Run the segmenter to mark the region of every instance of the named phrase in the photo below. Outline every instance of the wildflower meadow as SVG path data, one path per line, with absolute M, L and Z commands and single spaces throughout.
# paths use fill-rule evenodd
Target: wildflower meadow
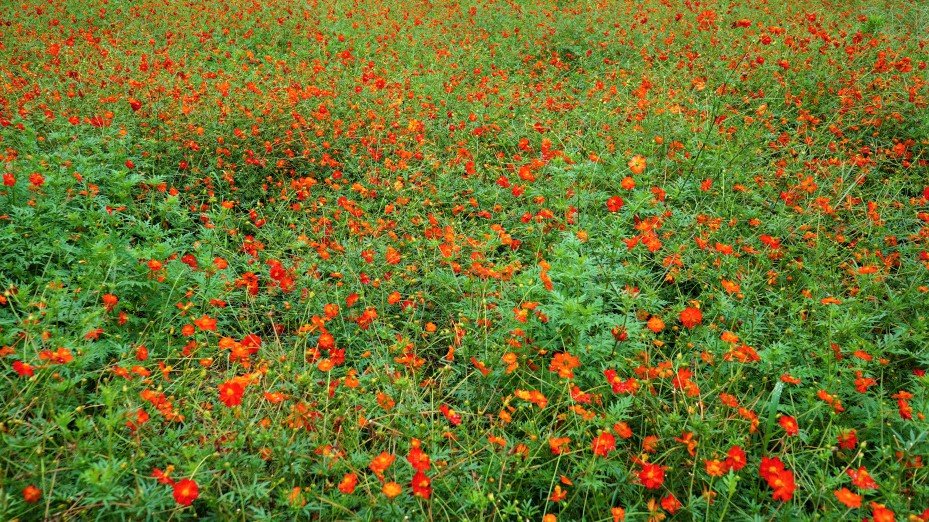
M 923 1 L 614 0 L 136 0 L 8 0 L 0 9 L 0 520 L 488 520 L 501 521 L 846 520 L 929 522 L 929 4 Z

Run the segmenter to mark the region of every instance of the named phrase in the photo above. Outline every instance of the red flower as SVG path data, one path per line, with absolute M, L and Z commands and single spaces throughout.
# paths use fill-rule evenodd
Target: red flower
M 412 446 L 407 456 L 407 460 L 415 470 L 424 472 L 430 468 L 431 464 L 429 455 L 421 449 L 419 440 L 413 438 Z
M 42 493 L 40 489 L 33 485 L 29 485 L 23 489 L 22 493 L 24 501 L 32 504 L 36 503 L 41 499 Z
M 783 470 L 770 480 L 768 481 L 770 487 L 774 490 L 772 497 L 774 500 L 789 501 L 792 497 L 796 487 L 792 471 L 788 470 Z
M 692 307 L 687 307 L 679 314 L 679 319 L 683 326 L 689 329 L 694 328 L 702 323 L 702 313 L 698 308 Z
M 606 206 L 609 211 L 614 213 L 619 211 L 623 207 L 624 203 L 622 198 L 615 195 L 611 197 L 606 201 Z
M 863 490 L 878 489 L 878 485 L 873 479 L 865 467 L 860 467 L 856 470 L 852 469 L 846 470 L 846 474 L 852 479 L 852 483 L 858 488 Z
M 766 457 L 762 457 L 759 472 L 760 477 L 769 482 L 781 472 L 785 469 L 782 461 L 776 457 L 770 458 Z
M 12 367 L 15 372 L 22 377 L 30 377 L 34 375 L 34 368 L 30 364 L 17 360 L 12 363 Z
M 736 445 L 731 447 L 727 454 L 727 458 L 725 462 L 728 467 L 734 471 L 738 471 L 745 467 L 747 460 L 745 452 L 741 447 Z
M 452 409 L 446 404 L 442 404 L 440 407 L 440 411 L 445 417 L 453 426 L 457 426 L 461 424 L 462 420 L 460 415 Z
M 29 175 L 29 180 L 31 185 L 36 188 L 41 187 L 45 182 L 45 178 L 40 174 L 35 172 Z
M 103 295 L 101 299 L 104 306 L 107 311 L 112 311 L 113 308 L 118 304 L 119 300 L 117 296 L 113 294 L 108 293 Z
M 595 455 L 600 456 L 607 456 L 609 452 L 615 450 L 615 437 L 611 434 L 607 432 L 602 432 L 592 441 L 592 450 Z
M 795 418 L 785 415 L 781 415 L 778 420 L 778 421 L 781 426 L 785 431 L 788 436 L 796 436 L 799 432 L 799 428 Z
M 193 323 L 200 329 L 206 331 L 216 331 L 217 320 L 206 315 L 204 315 L 197 319 Z
M 857 437 L 856 430 L 852 429 L 847 432 L 839 434 L 837 439 L 837 443 L 840 449 L 854 449 L 858 442 Z
M 240 383 L 236 381 L 228 381 L 219 385 L 218 389 L 220 401 L 224 403 L 228 407 L 232 407 L 241 404 L 244 391 L 244 386 Z
M 412 490 L 414 495 L 426 499 L 430 498 L 432 490 L 430 478 L 421 471 L 417 471 L 414 475 L 411 484 Z
M 170 474 L 173 469 L 173 466 L 169 466 L 167 472 L 164 471 L 158 468 L 154 468 L 152 472 L 152 477 L 156 479 L 161 484 L 169 484 L 173 485 L 174 481 L 170 478 Z
M 641 483 L 648 489 L 656 489 L 660 488 L 664 481 L 664 468 L 659 465 L 646 463 L 638 473 L 638 477 Z
M 872 501 L 870 504 L 873 522 L 895 522 L 895 513 L 884 505 Z
M 15 176 L 14 178 L 13 174 L 8 173 L 4 173 L 3 176 L 3 184 L 8 187 L 11 187 L 15 185 L 16 181 Z
M 678 499 L 672 494 L 669 494 L 661 500 L 660 504 L 664 510 L 673 515 L 674 513 L 682 507 L 682 505 Z
M 173 495 L 177 503 L 183 506 L 189 506 L 198 498 L 199 494 L 198 486 L 196 482 L 190 479 L 183 479 L 174 484 Z

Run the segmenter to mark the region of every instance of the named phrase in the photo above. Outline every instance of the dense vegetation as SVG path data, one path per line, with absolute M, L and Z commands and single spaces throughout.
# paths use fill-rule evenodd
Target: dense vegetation
M 922 2 L 514 1 L 494 0 L 380 2 L 25 0 L 0 6 L 0 519 L 223 519 L 507 520 L 820 519 L 929 520 L 929 348 L 929 7 Z

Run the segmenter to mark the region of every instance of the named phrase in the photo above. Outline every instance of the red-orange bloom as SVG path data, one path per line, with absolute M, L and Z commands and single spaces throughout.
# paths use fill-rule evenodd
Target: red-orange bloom
M 638 175 L 643 173 L 646 167 L 646 160 L 643 156 L 639 155 L 635 155 L 628 161 L 628 166 L 633 173 L 634 174 Z
M 682 505 L 678 499 L 672 494 L 669 494 L 661 500 L 660 504 L 664 510 L 673 515 L 674 513 L 682 507 Z
M 12 363 L 12 367 L 15 372 L 22 377 L 30 377 L 34 375 L 34 367 L 29 364 L 19 360 L 17 360 Z
M 861 466 L 857 470 L 851 469 L 847 470 L 846 473 L 852 479 L 852 483 L 858 488 L 863 490 L 878 489 L 878 485 L 874 480 L 865 467 Z
M 42 493 L 40 489 L 33 485 L 29 485 L 23 489 L 22 493 L 24 501 L 28 503 L 37 503 L 41 499 Z
M 204 315 L 197 319 L 193 323 L 200 329 L 206 331 L 216 331 L 216 319 L 210 317 L 206 315 Z
M 873 522 L 895 522 L 895 513 L 884 505 L 873 501 L 870 503 L 872 518 Z
M 843 487 L 835 491 L 834 494 L 838 500 L 840 502 L 850 508 L 856 509 L 860 507 L 862 502 L 862 496 L 854 493 L 847 488 Z
M 711 460 L 705 460 L 705 467 L 707 474 L 713 477 L 718 477 L 722 476 L 728 472 L 728 466 L 723 462 L 717 459 Z
M 196 482 L 190 479 L 183 479 L 174 484 L 173 495 L 177 503 L 183 506 L 189 506 L 198 498 L 199 494 L 198 486 Z
M 218 389 L 220 401 L 224 403 L 228 407 L 232 407 L 241 404 L 244 391 L 244 387 L 240 382 L 234 381 L 228 381 L 219 385 Z
M 549 370 L 558 373 L 559 377 L 567 379 L 572 379 L 574 376 L 573 369 L 580 367 L 581 364 L 578 358 L 566 352 L 565 352 L 555 354 L 550 364 Z
M 609 452 L 615 450 L 615 437 L 611 434 L 607 432 L 602 432 L 593 440 L 591 448 L 594 454 L 598 456 L 607 456 Z
M 611 197 L 606 201 L 606 206 L 609 211 L 614 213 L 619 211 L 624 205 L 624 202 L 622 198 L 615 195 Z
M 841 433 L 838 435 L 837 440 L 838 447 L 842 449 L 854 449 L 858 442 L 856 430 L 852 429 L 847 432 Z
M 692 307 L 687 307 L 679 314 L 679 319 L 683 326 L 689 329 L 694 328 L 702 323 L 702 313 L 698 308 Z
M 747 460 L 746 454 L 742 448 L 736 445 L 731 447 L 727 454 L 727 458 L 725 462 L 727 467 L 735 471 L 738 471 L 745 467 Z
M 797 422 L 792 416 L 782 415 L 778 418 L 778 422 L 785 431 L 788 436 L 796 436 L 799 432 L 799 428 Z
M 656 316 L 652 316 L 648 321 L 646 326 L 650 330 L 655 333 L 661 332 L 665 327 L 665 323 L 660 317 Z
M 656 464 L 646 463 L 638 473 L 638 477 L 643 486 L 649 489 L 656 489 L 660 488 L 664 481 L 665 475 L 664 467 Z
M 373 471 L 378 478 L 383 479 L 384 473 L 393 463 L 395 459 L 395 456 L 386 452 L 382 452 L 372 460 L 368 467 Z
M 356 474 L 352 473 L 347 473 L 340 482 L 338 486 L 339 491 L 345 494 L 350 494 L 354 491 L 356 487 L 358 482 L 358 478 Z
M 782 461 L 776 457 L 771 458 L 767 457 L 762 457 L 759 472 L 760 477 L 769 482 L 781 472 L 785 469 Z
M 613 522 L 621 522 L 625 520 L 625 509 L 621 507 L 611 507 L 611 514 Z
M 430 478 L 421 471 L 417 471 L 414 475 L 411 483 L 411 487 L 414 495 L 426 499 L 430 498 L 432 490 Z
M 117 296 L 113 294 L 108 293 L 103 295 L 101 299 L 106 310 L 111 311 L 117 305 L 119 300 Z
M 796 488 L 793 472 L 789 470 L 783 470 L 776 475 L 773 479 L 769 480 L 769 486 L 774 490 L 772 496 L 773 500 L 790 501 Z
M 413 439 L 413 445 L 408 453 L 407 458 L 408 461 L 415 470 L 423 472 L 430 469 L 431 463 L 429 455 L 420 448 L 420 443 L 417 439 Z

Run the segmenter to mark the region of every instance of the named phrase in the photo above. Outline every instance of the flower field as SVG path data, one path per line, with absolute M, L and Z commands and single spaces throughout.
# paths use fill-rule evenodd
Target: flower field
M 609 1 L 553 0 L 371 1 L 24 0 L 0 5 L 0 520 L 518 520 L 523 521 L 852 520 L 929 522 L 929 6 L 925 2 Z

